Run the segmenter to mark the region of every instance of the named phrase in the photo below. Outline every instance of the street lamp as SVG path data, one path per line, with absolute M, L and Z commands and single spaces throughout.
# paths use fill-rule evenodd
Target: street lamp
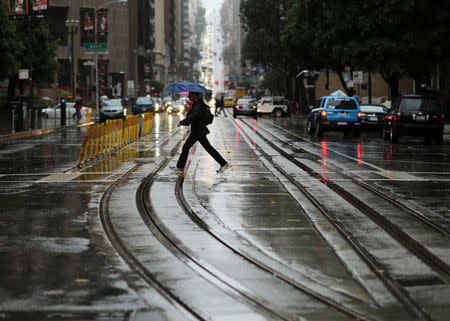
M 98 50 L 96 45 L 95 54 L 95 69 L 96 89 L 96 102 L 97 116 L 99 120 L 100 118 L 100 111 L 99 100 L 98 79 Z M 99 7 L 94 9 L 95 11 L 95 16 L 97 19 L 97 11 L 104 8 L 113 3 L 119 3 L 125 5 L 128 3 L 128 0 L 114 0 L 104 4 Z M 94 29 L 95 43 L 97 46 L 97 24 L 96 24 Z
M 65 21 L 65 26 L 69 29 L 70 39 L 69 38 L 70 47 L 69 60 L 71 63 L 71 76 L 72 94 L 72 98 L 75 99 L 75 79 L 74 66 L 75 62 L 74 57 L 74 35 L 77 31 L 78 30 L 79 20 L 73 19 L 69 19 Z

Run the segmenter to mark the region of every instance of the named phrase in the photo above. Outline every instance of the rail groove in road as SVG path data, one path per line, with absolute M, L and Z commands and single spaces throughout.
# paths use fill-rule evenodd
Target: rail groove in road
M 201 320 L 206 320 L 188 306 L 175 295 L 163 284 L 155 277 L 151 271 L 140 262 L 138 258 L 129 251 L 118 235 L 114 227 L 109 214 L 109 201 L 112 194 L 115 189 L 143 164 L 137 164 L 126 173 L 118 178 L 113 184 L 111 184 L 103 194 L 100 202 L 99 211 L 100 219 L 107 237 L 115 249 L 128 265 L 137 273 L 142 277 L 144 281 L 154 288 L 165 298 L 178 309 L 183 311 L 194 319 Z M 151 177 L 163 167 L 167 164 L 168 160 L 173 156 L 179 147 L 181 140 L 171 151 L 168 157 L 159 163 L 149 176 Z M 143 191 L 139 189 L 138 193 Z M 137 193 L 135 197 L 139 197 Z
M 293 320 L 293 317 L 278 309 L 270 303 L 258 297 L 211 266 L 206 262 L 198 258 L 177 239 L 161 222 L 155 214 L 150 197 L 150 189 L 156 178 L 157 172 L 169 163 L 170 158 L 167 158 L 165 162 L 153 173 L 148 176 L 141 184 L 136 194 L 136 201 L 142 217 L 149 228 L 152 232 L 169 251 L 184 262 L 194 268 L 207 279 L 230 295 L 245 302 L 268 317 L 283 320 Z M 183 306 L 188 307 L 184 302 L 180 302 Z
M 270 163 L 304 194 L 310 200 L 349 243 L 371 269 L 376 276 L 380 279 L 391 292 L 405 307 L 409 311 L 421 320 L 431 320 L 430 316 L 422 310 L 422 308 L 413 300 L 409 294 L 394 277 L 387 272 L 384 267 L 352 234 L 337 218 L 333 213 L 304 186 L 272 159 L 263 149 L 258 149 L 262 154 L 266 156 Z M 274 144 L 261 134 L 256 131 L 254 133 L 272 148 L 278 152 L 284 157 L 297 165 L 300 163 L 293 157 Z M 430 253 L 430 257 L 422 253 L 416 255 L 416 250 L 406 244 L 405 240 L 402 240 L 402 245 L 409 249 L 414 251 L 414 254 L 427 261 L 427 265 L 430 265 L 430 260 L 434 260 L 435 256 Z M 310 175 L 316 178 L 322 176 L 302 163 L 301 168 L 305 170 Z M 444 277 L 448 275 L 448 270 L 442 268 L 438 262 L 438 265 L 432 264 L 431 265 L 444 273 Z M 336 186 L 329 183 L 332 183 L 328 180 L 326 185 L 332 189 Z M 242 121 L 249 129 L 253 130 L 252 126 L 246 122 Z M 242 132 L 248 139 L 253 140 L 246 132 Z M 383 229 L 387 229 L 391 235 L 392 231 L 389 231 L 389 226 L 383 226 Z M 342 189 L 336 189 L 335 192 L 339 193 Z M 350 204 L 359 204 L 355 201 Z
M 328 178 L 326 179 L 319 173 L 287 153 L 265 137 L 257 133 L 266 143 L 276 150 L 286 158 L 313 177 L 317 178 L 325 185 L 334 191 L 344 199 L 370 217 L 375 222 L 394 238 L 407 248 L 437 273 L 443 282 L 450 283 L 450 266 L 432 253 L 397 225 L 393 223 L 380 213 L 372 208 L 364 202 Z M 447 238 L 450 236 L 446 230 L 417 213 L 413 209 L 407 208 L 407 212 L 405 206 L 397 202 L 386 196 L 381 192 L 374 194 L 380 195 L 390 203 L 395 205 L 398 209 L 405 209 L 406 212 L 426 225 L 430 227 L 437 233 L 441 234 Z M 351 180 L 355 184 L 373 193 L 376 189 L 370 188 L 368 184 L 361 185 L 359 181 Z M 336 172 L 347 179 L 349 177 L 341 171 Z M 267 129 L 263 129 L 270 134 Z M 247 122 L 246 126 L 250 126 Z
M 339 311 L 358 320 L 374 320 L 363 313 L 347 307 L 344 305 L 329 297 L 325 296 L 305 285 L 299 282 L 266 264 L 252 257 L 236 246 L 232 244 L 218 233 L 213 226 L 209 224 L 199 217 L 197 213 L 193 210 L 184 196 L 183 190 L 184 178 L 180 177 L 177 181 L 175 187 L 175 192 L 178 201 L 187 215 L 202 229 L 211 235 L 215 239 L 236 254 L 257 267 L 275 277 L 304 293 L 315 298 L 319 301 L 334 308 Z
M 391 196 L 377 189 L 363 181 L 355 179 L 356 178 L 346 174 L 333 164 L 327 164 L 332 170 L 345 178 L 382 198 L 398 208 L 405 211 L 407 214 L 411 215 L 439 233 L 440 233 L 450 238 L 450 231 L 432 221 L 424 215 L 413 208 L 395 199 Z M 269 134 L 285 144 L 292 146 L 293 149 L 297 149 L 291 142 L 284 140 L 280 139 L 280 137 L 276 137 L 268 130 L 263 126 L 258 127 L 263 130 Z M 305 142 L 310 143 L 312 142 L 302 137 L 294 134 L 290 132 L 287 133 L 294 136 L 300 139 Z M 302 152 L 314 155 L 309 152 L 303 149 L 302 148 Z M 281 130 L 288 132 L 284 128 L 277 126 Z

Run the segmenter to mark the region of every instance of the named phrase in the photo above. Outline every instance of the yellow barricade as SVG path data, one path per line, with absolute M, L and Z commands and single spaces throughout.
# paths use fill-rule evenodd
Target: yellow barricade
M 88 126 L 83 141 L 77 162 L 77 167 L 79 168 L 103 157 L 115 153 L 127 145 L 137 140 L 151 132 L 153 123 L 153 113 L 145 113 L 141 115 L 128 116 L 124 119 L 114 120 L 109 120 L 101 124 Z M 90 110 L 88 110 L 88 116 L 90 116 Z M 142 117 L 142 123 L 140 120 Z

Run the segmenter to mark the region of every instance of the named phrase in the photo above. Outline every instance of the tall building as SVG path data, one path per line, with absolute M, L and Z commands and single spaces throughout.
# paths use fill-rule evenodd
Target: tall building
M 99 95 L 122 97 L 153 93 L 152 80 L 158 80 L 166 84 L 180 78 L 180 62 L 182 58 L 181 24 L 183 11 L 182 0 L 71 0 L 51 0 L 48 20 L 51 33 L 58 43 L 57 56 L 60 66 L 57 76 L 57 95 L 69 94 L 74 86 L 77 94 L 88 102 L 95 101 L 95 56 L 89 48 L 95 46 L 95 42 L 106 44 L 107 48 L 98 56 L 99 66 Z M 66 21 L 71 21 L 72 26 L 66 26 Z
M 60 67 L 56 77 L 57 95 L 70 95 L 74 86 L 76 95 L 84 97 L 84 101 L 95 101 L 95 56 L 92 50 L 96 43 L 105 44 L 104 51 L 98 55 L 99 71 L 98 77 L 99 95 L 107 94 L 111 96 L 113 87 L 117 96 L 121 95 L 129 75 L 128 64 L 128 47 L 122 44 L 127 42 L 129 29 L 128 20 L 128 5 L 120 4 L 119 0 L 115 2 L 100 0 L 85 1 L 65 0 L 53 0 L 50 4 L 48 18 L 50 32 L 58 42 L 57 57 Z

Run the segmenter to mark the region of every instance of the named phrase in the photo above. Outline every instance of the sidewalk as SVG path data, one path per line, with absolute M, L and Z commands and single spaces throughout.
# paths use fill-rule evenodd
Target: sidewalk
M 36 121 L 35 129 L 29 126 L 23 130 L 19 131 L 12 131 L 12 117 L 11 113 L 3 112 L 0 115 L 0 141 L 5 140 L 46 134 L 52 132 L 61 128 L 71 127 L 79 125 L 86 125 L 87 123 L 84 117 L 79 121 L 75 120 L 70 117 L 66 119 L 66 125 L 61 127 L 61 122 L 60 118 L 54 119 L 48 119 L 42 118 L 40 122 Z

